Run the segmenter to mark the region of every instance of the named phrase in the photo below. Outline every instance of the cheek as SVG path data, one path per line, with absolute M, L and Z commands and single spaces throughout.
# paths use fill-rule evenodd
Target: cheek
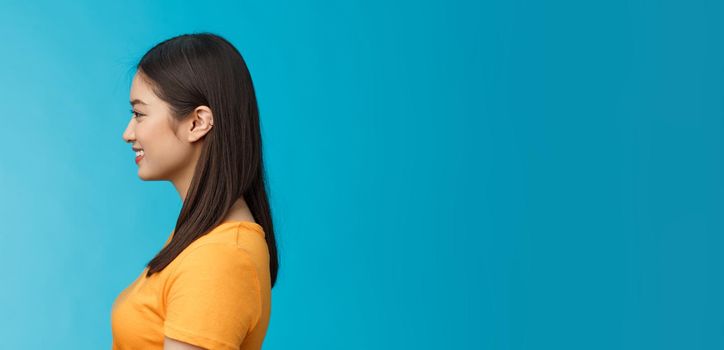
M 147 156 L 153 157 L 155 153 L 162 152 L 166 146 L 164 144 L 169 144 L 169 138 L 174 138 L 164 128 L 153 120 L 148 120 L 138 125 L 135 131 L 137 139 Z
M 153 127 L 146 124 L 142 122 L 136 124 L 134 132 L 137 140 L 142 148 L 146 149 L 147 144 L 152 137 L 148 134 L 152 134 Z
M 180 141 L 172 130 L 162 125 L 150 125 L 144 125 L 144 128 L 139 128 L 136 132 L 136 136 L 138 140 L 145 152 L 145 158 L 148 164 L 159 171 L 173 171 L 184 166 L 188 163 L 191 155 L 191 150 L 188 145 Z

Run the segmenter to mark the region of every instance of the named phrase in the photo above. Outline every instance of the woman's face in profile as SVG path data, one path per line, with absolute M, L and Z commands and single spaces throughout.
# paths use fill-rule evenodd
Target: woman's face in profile
M 153 91 L 152 87 L 141 73 L 137 72 L 133 79 L 130 94 L 130 99 L 133 111 L 130 122 L 123 134 L 123 139 L 131 145 L 136 150 L 141 150 L 134 155 L 138 168 L 138 176 L 144 180 L 172 180 L 180 175 L 191 162 L 192 150 L 190 143 L 182 141 L 175 133 L 172 124 L 172 115 L 168 104 L 159 98 Z

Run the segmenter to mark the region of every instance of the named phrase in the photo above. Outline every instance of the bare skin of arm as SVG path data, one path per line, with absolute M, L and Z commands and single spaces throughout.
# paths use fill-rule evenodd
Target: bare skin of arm
M 164 350 L 206 350 L 206 349 L 199 347 L 183 342 L 168 337 L 164 337 Z

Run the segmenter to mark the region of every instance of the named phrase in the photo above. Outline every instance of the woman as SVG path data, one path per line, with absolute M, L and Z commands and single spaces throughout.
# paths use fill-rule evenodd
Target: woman
M 167 242 L 135 281 L 118 296 L 112 308 L 113 349 L 260 349 L 267 329 L 271 308 L 271 290 L 276 280 L 278 261 L 271 214 L 265 187 L 260 126 L 256 98 L 250 74 L 240 53 L 226 40 L 216 35 L 204 33 L 178 36 L 160 43 L 145 54 L 140 61 L 133 79 L 130 94 L 133 115 L 123 135 L 136 153 L 138 176 L 144 180 L 170 180 L 184 202 L 175 226 Z

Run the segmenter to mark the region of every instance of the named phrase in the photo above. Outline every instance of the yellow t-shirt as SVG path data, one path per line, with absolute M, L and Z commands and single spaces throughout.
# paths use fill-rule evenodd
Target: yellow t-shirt
M 163 349 L 164 336 L 207 349 L 260 349 L 268 326 L 271 308 L 271 293 L 268 250 L 263 229 L 260 225 L 249 221 L 227 221 L 219 225 L 184 249 L 165 269 L 146 278 L 147 267 L 132 284 L 119 294 L 112 307 L 111 318 L 113 341 L 112 350 L 137 349 Z M 166 242 L 170 242 L 173 232 Z

